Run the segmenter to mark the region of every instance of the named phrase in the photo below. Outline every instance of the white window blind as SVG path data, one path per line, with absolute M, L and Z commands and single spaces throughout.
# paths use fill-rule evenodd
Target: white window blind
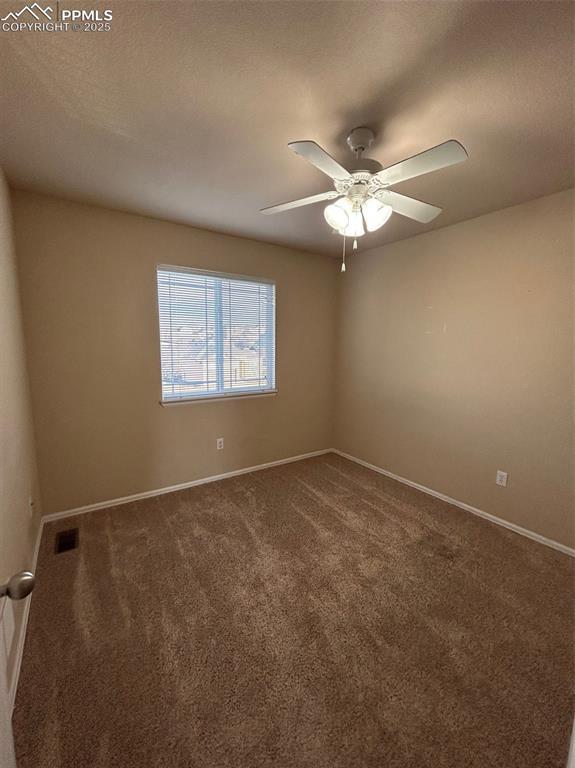
M 275 391 L 275 285 L 269 282 L 178 267 L 160 266 L 157 270 L 158 300 L 160 328 L 162 401 L 170 401 Z

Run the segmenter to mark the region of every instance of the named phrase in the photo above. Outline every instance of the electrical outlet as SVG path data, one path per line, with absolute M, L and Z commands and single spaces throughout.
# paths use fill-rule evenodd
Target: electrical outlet
M 219 437 L 216 441 L 216 446 L 217 450 L 223 450 L 224 448 L 224 439 L 223 437 Z
M 509 473 L 499 470 L 497 470 L 496 475 L 496 484 L 500 486 L 505 487 L 507 486 L 508 474 Z

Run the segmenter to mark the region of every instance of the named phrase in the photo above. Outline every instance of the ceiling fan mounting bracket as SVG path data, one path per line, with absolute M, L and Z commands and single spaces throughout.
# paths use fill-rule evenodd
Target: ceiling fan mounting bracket
M 371 129 L 364 127 L 359 127 L 351 130 L 346 140 L 348 145 L 352 152 L 357 153 L 365 153 L 371 146 L 375 138 L 375 134 Z

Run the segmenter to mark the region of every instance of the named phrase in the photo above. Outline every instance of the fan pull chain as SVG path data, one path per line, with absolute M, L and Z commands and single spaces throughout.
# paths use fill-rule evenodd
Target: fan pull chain
M 357 241 L 357 239 L 354 239 L 353 246 L 353 250 L 357 250 L 358 246 Z
M 345 258 L 346 252 L 346 239 L 344 234 L 343 239 L 343 252 L 342 257 L 341 272 L 345 272 L 346 270 Z

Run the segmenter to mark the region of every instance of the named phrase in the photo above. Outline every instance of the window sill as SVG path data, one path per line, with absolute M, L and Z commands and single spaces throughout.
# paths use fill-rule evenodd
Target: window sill
M 201 403 L 214 402 L 219 402 L 242 399 L 264 398 L 273 397 L 278 393 L 278 389 L 261 392 L 243 393 L 223 395 L 219 394 L 177 399 L 171 400 L 162 400 L 158 403 L 163 407 L 168 407 Z

